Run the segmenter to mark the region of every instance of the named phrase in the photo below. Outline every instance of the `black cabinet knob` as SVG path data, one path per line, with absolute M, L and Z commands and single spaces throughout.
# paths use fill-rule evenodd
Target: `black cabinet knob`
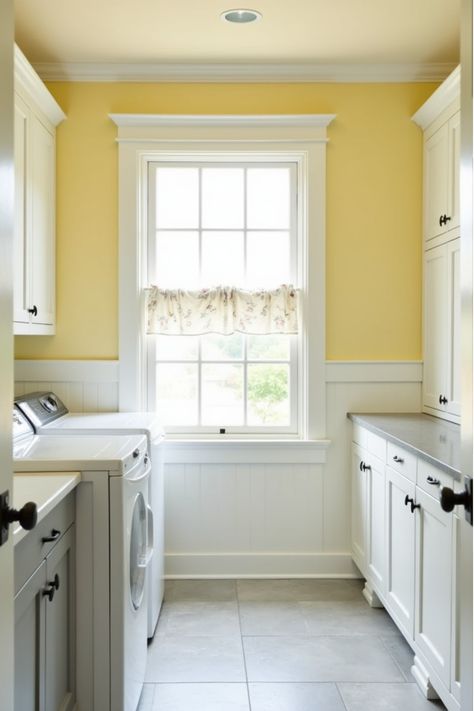
M 364 472 L 368 470 L 371 470 L 371 466 L 366 464 L 365 462 L 361 461 L 359 467 L 361 469 L 359 470 Z
M 436 486 L 440 486 L 440 480 L 436 478 L 429 475 L 426 480 L 428 484 Z
M 445 226 L 451 219 L 451 217 L 446 215 L 447 214 L 444 214 L 439 217 L 439 225 L 441 226 Z
M 439 404 L 447 404 L 448 400 L 445 395 L 440 395 L 439 398 Z
M 37 316 L 38 310 L 36 305 L 33 305 L 33 307 L 28 309 L 27 308 L 28 313 L 32 314 L 33 316 Z
M 408 494 L 407 494 L 404 502 L 406 507 L 407 506 L 411 503 L 412 505 L 414 501 Z
M 398 456 L 399 455 L 394 455 L 393 457 L 393 461 L 397 463 L 404 463 L 404 459 Z

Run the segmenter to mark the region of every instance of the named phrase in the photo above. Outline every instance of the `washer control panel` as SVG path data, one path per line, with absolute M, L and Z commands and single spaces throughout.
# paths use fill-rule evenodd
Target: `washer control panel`
M 35 428 L 45 425 L 67 414 L 68 410 L 57 395 L 52 392 L 36 392 L 17 397 L 15 401 L 16 406 L 21 410 Z

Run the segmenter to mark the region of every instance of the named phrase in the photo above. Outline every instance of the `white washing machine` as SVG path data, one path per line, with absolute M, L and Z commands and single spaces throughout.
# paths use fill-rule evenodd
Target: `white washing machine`
M 147 572 L 153 552 L 153 515 L 148 502 L 151 465 L 148 454 L 147 440 L 144 435 L 87 435 L 79 436 L 35 435 L 31 425 L 20 411 L 14 409 L 13 423 L 14 435 L 14 472 L 75 471 L 81 472 L 81 481 L 76 490 L 77 632 L 76 638 L 78 708 L 94 711 L 136 711 L 145 678 L 147 654 Z
M 32 424 L 37 434 L 83 435 L 88 434 L 145 434 L 148 440 L 148 450 L 151 458 L 152 470 L 150 481 L 150 503 L 154 516 L 154 554 L 151 563 L 148 584 L 148 639 L 152 638 L 156 629 L 164 594 L 164 491 L 162 453 L 164 434 L 159 417 L 155 413 L 139 412 L 70 413 L 59 397 L 52 392 L 35 392 L 15 398 L 15 402 Z

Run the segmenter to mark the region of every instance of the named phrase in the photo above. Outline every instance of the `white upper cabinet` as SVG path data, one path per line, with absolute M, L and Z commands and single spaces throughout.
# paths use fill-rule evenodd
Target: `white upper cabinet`
M 460 145 L 460 71 L 459 66 L 414 115 L 413 120 L 424 130 L 424 210 L 424 236 L 428 249 L 430 241 L 458 229 L 460 224 L 459 193 Z
M 66 117 L 19 49 L 15 48 L 15 228 L 14 251 L 14 334 L 49 335 L 54 334 L 55 318 L 55 127 Z
M 457 422 L 460 418 L 460 202 L 459 194 L 460 168 L 460 72 L 458 67 L 418 111 L 412 119 L 424 130 L 424 237 L 425 241 L 423 345 L 424 370 L 423 385 L 423 407 L 425 412 Z
M 424 220 L 425 240 L 429 241 L 436 237 L 459 227 L 459 170 L 460 148 L 460 113 L 457 109 L 453 116 L 444 123 L 432 134 L 425 137 L 424 152 Z

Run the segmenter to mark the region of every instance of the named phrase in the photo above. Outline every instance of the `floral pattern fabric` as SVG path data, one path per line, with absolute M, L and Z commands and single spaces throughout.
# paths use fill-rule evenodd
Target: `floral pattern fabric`
M 298 290 L 290 285 L 282 285 L 274 290 L 259 290 L 249 291 L 232 287 L 222 286 L 194 291 L 175 289 L 161 289 L 157 286 L 152 286 L 146 291 L 147 334 L 188 335 L 199 335 L 209 333 L 228 335 L 238 332 L 256 335 L 275 334 L 298 334 Z

